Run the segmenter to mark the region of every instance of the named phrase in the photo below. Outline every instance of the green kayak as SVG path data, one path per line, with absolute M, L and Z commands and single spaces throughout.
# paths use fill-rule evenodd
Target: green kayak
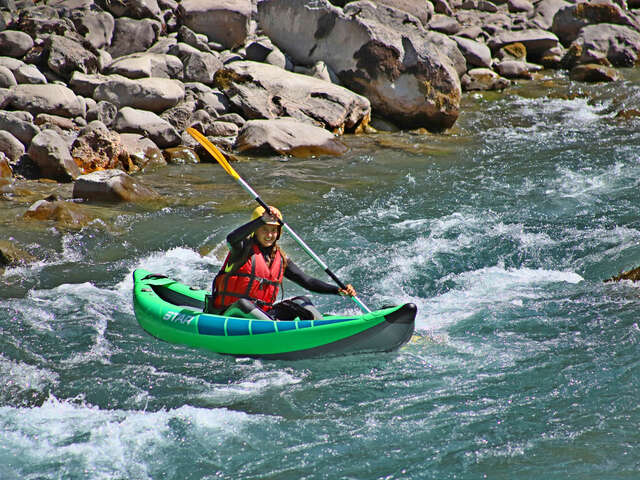
M 203 313 L 204 301 L 206 291 L 185 285 L 163 275 L 154 274 L 146 270 L 138 269 L 133 272 L 134 281 L 133 298 L 135 315 L 141 326 L 151 335 L 167 342 L 208 349 L 214 352 L 236 356 L 281 359 L 298 359 L 370 352 L 383 352 L 397 349 L 411 338 L 415 327 L 416 306 L 411 303 L 359 315 L 327 316 L 320 320 L 273 321 L 232 317 Z

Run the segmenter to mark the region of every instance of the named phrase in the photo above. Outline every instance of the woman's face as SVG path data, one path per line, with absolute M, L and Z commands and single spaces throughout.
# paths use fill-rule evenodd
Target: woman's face
M 269 247 L 276 243 L 279 231 L 279 225 L 264 225 L 255 230 L 255 235 L 256 239 L 261 246 L 265 247 Z

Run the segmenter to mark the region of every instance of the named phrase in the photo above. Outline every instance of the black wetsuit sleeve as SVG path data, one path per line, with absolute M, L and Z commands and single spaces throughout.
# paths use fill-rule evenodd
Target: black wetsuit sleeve
M 261 217 L 259 217 L 237 228 L 228 234 L 226 238 L 228 244 L 231 249 L 241 249 L 243 245 L 243 241 L 245 240 L 260 227 L 265 224 Z
M 290 280 L 308 290 L 316 293 L 335 294 L 339 294 L 339 287 L 335 285 L 327 283 L 323 281 L 310 276 L 306 274 L 294 263 L 289 259 L 287 259 L 287 265 L 284 274 L 285 278 Z

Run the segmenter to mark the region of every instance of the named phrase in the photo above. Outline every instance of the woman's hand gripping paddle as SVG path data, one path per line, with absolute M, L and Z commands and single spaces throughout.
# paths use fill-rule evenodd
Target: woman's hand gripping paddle
M 190 127 L 186 131 L 204 147 L 209 152 L 231 177 L 233 177 L 243 188 L 246 191 L 267 211 L 269 211 L 269 207 L 260 197 L 240 176 L 231 166 L 219 150 L 200 132 Z M 348 288 L 311 249 L 285 222 L 277 218 L 278 223 L 286 230 L 303 249 L 334 281 L 342 290 Z M 352 296 L 351 299 L 366 313 L 372 311 L 356 296 Z

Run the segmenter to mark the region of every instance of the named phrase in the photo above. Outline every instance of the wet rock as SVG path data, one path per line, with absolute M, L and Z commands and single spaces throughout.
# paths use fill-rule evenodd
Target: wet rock
M 37 258 L 25 250 L 19 247 L 13 242 L 2 239 L 0 242 L 0 267 L 4 267 L 22 265 L 33 263 L 38 260 Z
M 43 221 L 55 221 L 60 226 L 67 228 L 81 228 L 95 219 L 88 214 L 82 206 L 78 205 L 71 201 L 67 201 L 55 199 L 44 199 L 38 201 L 31 205 L 25 213 L 24 218 Z
M 292 119 L 281 118 L 274 120 L 251 120 L 247 122 L 240 132 L 236 144 L 236 149 L 241 152 L 263 153 L 270 154 L 276 153 L 298 157 L 307 157 L 313 155 L 342 155 L 348 148 L 326 130 L 315 126 Z
M 177 80 L 152 77 L 133 80 L 118 75 L 112 77 L 96 86 L 93 93 L 94 101 L 107 101 L 119 108 L 128 107 L 156 112 L 161 112 L 178 104 L 184 97 L 185 90 L 183 84 Z
M 167 162 L 162 152 L 154 142 L 149 138 L 138 134 L 124 133 L 120 135 L 120 140 L 125 150 L 136 168 L 142 170 L 151 167 L 159 167 L 166 166 Z
M 6 179 L 7 178 L 11 178 L 13 175 L 13 170 L 9 162 L 9 160 L 4 152 L 0 151 L 0 178 Z
M 236 124 L 229 122 L 217 121 L 213 122 L 207 126 L 205 131 L 205 135 L 210 136 L 237 136 L 239 132 L 239 128 Z
M 74 183 L 73 194 L 73 198 L 80 198 L 89 201 L 116 202 L 144 202 L 157 200 L 161 197 L 155 190 L 150 187 L 143 185 L 139 179 L 136 179 L 124 172 L 119 170 L 106 170 L 94 172 L 78 177 Z
M 129 171 L 133 170 L 133 165 L 126 149 L 121 142 L 120 135 L 116 132 L 110 131 L 103 125 L 97 128 L 90 126 L 84 129 L 82 133 L 77 137 L 72 145 L 71 154 L 76 164 L 81 168 L 82 174 L 90 173 L 97 170 L 118 169 Z
M 34 137 L 27 151 L 29 157 L 39 168 L 42 176 L 48 178 L 63 182 L 69 182 L 76 178 L 81 174 L 81 170 L 72 159 L 67 142 L 58 134 L 52 130 L 44 130 Z
M 533 78 L 533 73 L 540 71 L 543 67 L 539 65 L 527 62 L 512 60 L 505 60 L 497 63 L 494 67 L 499 74 L 507 78 L 514 79 L 529 79 Z
M 191 148 L 185 146 L 181 146 L 163 150 L 163 155 L 167 163 L 174 164 L 195 164 L 200 163 L 199 157 L 195 151 Z
M 84 105 L 74 93 L 74 92 L 65 86 L 56 84 L 45 84 L 43 85 L 18 85 L 10 89 L 9 96 L 6 104 L 8 108 L 16 110 L 24 110 L 36 115 L 39 113 L 46 113 L 63 116 L 71 118 L 85 115 Z
M 210 41 L 217 42 L 228 48 L 233 48 L 244 44 L 249 34 L 251 11 L 251 0 L 221 0 L 217 1 L 205 0 L 184 0 L 179 5 L 178 12 L 184 25 L 197 33 L 205 34 Z
M 149 137 L 158 147 L 163 148 L 175 146 L 180 142 L 180 136 L 176 130 L 171 124 L 154 113 L 149 111 L 136 109 L 129 107 L 120 108 L 112 127 L 119 132 L 124 133 L 135 133 L 142 134 Z
M 257 119 L 271 119 L 281 117 L 292 117 L 315 123 L 331 130 L 345 130 L 352 131 L 362 123 L 368 123 L 370 112 L 370 105 L 367 99 L 344 88 L 318 79 L 286 71 L 274 66 L 250 61 L 233 62 L 216 73 L 215 83 L 225 94 L 237 110 L 241 111 L 246 118 Z
M 570 78 L 575 81 L 592 82 L 609 82 L 616 81 L 622 78 L 619 72 L 612 68 L 603 65 L 595 64 L 582 64 L 584 65 L 579 65 L 573 68 L 570 73 Z
M 467 91 L 488 90 L 501 90 L 510 86 L 511 82 L 507 79 L 502 77 L 492 70 L 487 68 L 477 68 L 469 70 L 466 74 L 464 74 L 461 80 L 463 90 Z
M 398 10 L 381 6 L 375 7 L 370 3 L 362 1 L 347 4 L 343 10 L 333 7 L 326 1 L 316 1 L 312 9 L 308 4 L 294 0 L 266 0 L 258 3 L 258 22 L 274 43 L 300 64 L 312 64 L 321 59 L 336 72 L 342 84 L 368 98 L 379 113 L 406 127 L 426 126 L 435 130 L 449 128 L 457 119 L 460 97 L 459 75 L 466 71 L 466 62 L 454 41 L 440 33 L 425 31 L 418 19 Z M 280 28 L 283 14 L 290 19 L 290 28 Z
M 5 30 L 0 33 L 0 52 L 4 55 L 16 58 L 22 58 L 34 45 L 33 39 L 26 33 L 14 30 Z
M 25 147 L 15 136 L 10 133 L 6 131 L 0 130 L 0 152 L 4 153 L 11 163 L 16 163 L 19 159 L 25 152 Z

